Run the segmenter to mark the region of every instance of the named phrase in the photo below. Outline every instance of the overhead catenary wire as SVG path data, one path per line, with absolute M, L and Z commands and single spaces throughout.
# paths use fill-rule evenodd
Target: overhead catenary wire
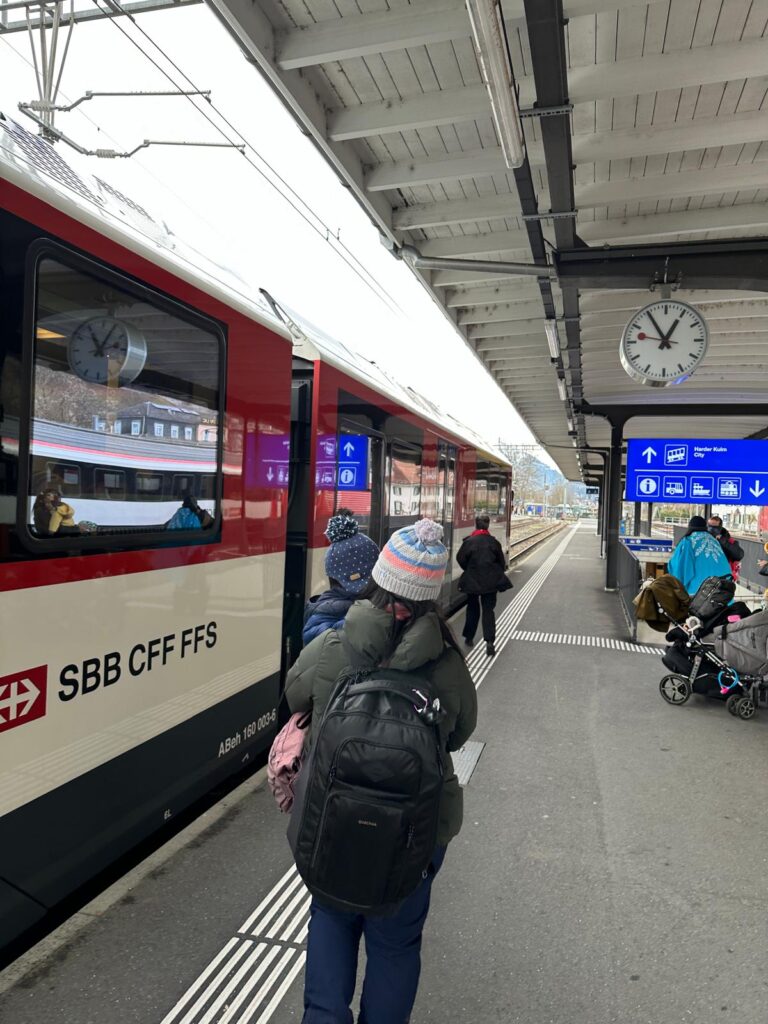
M 377 298 L 390 308 L 392 312 L 403 314 L 402 307 L 379 283 L 348 247 L 333 232 L 323 220 L 301 196 L 280 174 L 259 151 L 255 145 L 235 126 L 210 98 L 206 97 L 206 102 L 221 120 L 261 162 L 290 195 L 280 189 L 276 183 L 246 152 L 243 156 L 251 167 L 281 196 L 320 238 L 324 240 Z M 202 92 L 193 80 L 138 22 L 131 12 L 123 8 L 117 0 L 104 0 L 104 6 L 125 16 L 173 69 L 196 91 Z M 184 92 L 167 69 L 162 66 L 115 18 L 110 21 L 125 37 L 180 93 Z M 228 134 L 193 97 L 185 94 L 185 98 L 231 146 L 237 145 Z M 104 10 L 100 0 L 91 0 L 98 10 Z

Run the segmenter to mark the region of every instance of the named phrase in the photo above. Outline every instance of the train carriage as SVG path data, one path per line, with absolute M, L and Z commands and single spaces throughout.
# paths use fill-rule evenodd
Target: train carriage
M 479 510 L 490 511 L 497 535 L 507 544 L 512 497 L 509 467 L 460 424 L 337 343 L 253 294 L 235 277 L 187 249 L 145 210 L 96 179 L 81 177 L 47 144 L 0 116 L 0 299 L 3 311 L 0 371 L 0 944 L 7 943 L 121 854 L 166 824 L 220 781 L 262 761 L 277 723 L 281 676 L 298 652 L 302 604 L 323 583 L 324 527 L 333 509 L 349 504 L 379 544 L 400 526 L 428 514 L 442 522 L 453 553 Z M 455 601 L 456 576 L 447 581 L 443 602 Z

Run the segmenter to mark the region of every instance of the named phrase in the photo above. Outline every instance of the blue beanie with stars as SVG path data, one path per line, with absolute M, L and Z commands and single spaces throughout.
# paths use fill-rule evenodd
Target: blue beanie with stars
M 371 572 L 379 554 L 378 546 L 370 537 L 359 532 L 359 526 L 354 516 L 346 512 L 340 512 L 330 518 L 325 534 L 331 544 L 325 555 L 325 570 L 328 577 L 339 582 L 347 593 L 358 594 L 370 583 Z

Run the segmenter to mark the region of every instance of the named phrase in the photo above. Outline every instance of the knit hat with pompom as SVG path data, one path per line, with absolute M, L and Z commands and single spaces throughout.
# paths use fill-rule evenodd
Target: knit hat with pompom
M 437 600 L 440 595 L 448 560 L 448 551 L 442 543 L 443 527 L 430 519 L 422 519 L 411 526 L 405 527 L 395 532 L 383 548 L 372 571 L 372 578 L 383 589 L 397 596 L 416 601 Z
M 347 593 L 356 594 L 361 592 L 370 582 L 372 568 L 379 553 L 378 547 L 374 541 L 364 534 L 359 533 L 358 521 L 348 511 L 341 511 L 330 518 L 324 535 L 332 543 L 325 556 L 325 570 L 329 578 L 338 581 Z

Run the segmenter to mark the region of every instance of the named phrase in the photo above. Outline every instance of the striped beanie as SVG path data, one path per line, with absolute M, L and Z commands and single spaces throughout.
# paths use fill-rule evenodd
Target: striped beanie
M 372 578 L 383 589 L 397 596 L 416 601 L 438 600 L 448 561 L 448 551 L 442 543 L 443 528 L 433 520 L 425 518 L 412 525 L 396 531 L 382 549 L 372 571 Z

